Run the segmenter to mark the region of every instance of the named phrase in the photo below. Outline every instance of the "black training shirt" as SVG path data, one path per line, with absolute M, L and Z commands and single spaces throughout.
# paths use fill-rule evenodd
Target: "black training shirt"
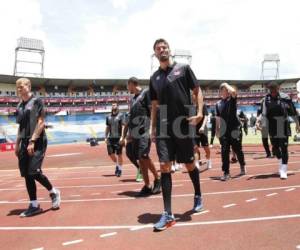
M 20 139 L 25 139 L 29 140 L 32 136 L 38 122 L 38 118 L 41 117 L 45 117 L 44 105 L 41 99 L 33 96 L 26 102 L 22 101 L 17 105 L 16 116 L 16 121 L 19 125 L 19 133 Z M 45 131 L 43 131 L 38 139 L 45 138 L 46 136 Z
M 116 115 L 110 114 L 110 115 L 106 117 L 106 126 L 110 127 L 109 128 L 109 134 L 108 138 L 120 138 L 122 133 L 123 115 L 120 113 L 114 114 Z
M 134 128 L 138 128 L 138 134 L 141 135 L 149 131 L 150 125 L 150 109 L 151 103 L 149 90 L 148 89 L 144 89 L 133 97 L 132 98 L 130 102 L 129 121 L 128 126 L 131 133 Z
M 220 117 L 221 119 L 221 131 L 230 131 L 235 130 L 241 125 L 239 120 L 237 116 L 237 98 L 231 96 L 226 99 L 222 99 L 217 102 L 216 107 L 216 116 Z
M 191 113 L 190 109 L 192 105 L 190 91 L 199 86 L 199 84 L 194 74 L 189 65 L 175 63 L 169 66 L 168 66 L 166 70 L 160 68 L 151 76 L 149 90 L 150 88 L 150 94 L 151 100 L 158 100 L 160 106 L 165 105 L 167 106 L 167 117 L 159 117 L 162 119 L 166 118 L 171 122 L 179 116 L 189 116 Z M 164 113 L 160 115 L 166 116 Z
M 261 103 L 261 107 L 260 109 L 263 115 L 267 118 L 269 126 L 269 133 L 272 137 L 277 135 L 279 136 L 283 131 L 285 136 L 290 134 L 288 116 L 296 116 L 297 112 L 295 107 L 291 99 L 287 94 L 283 93 L 279 93 L 276 97 L 273 97 L 269 94 L 267 94 Z

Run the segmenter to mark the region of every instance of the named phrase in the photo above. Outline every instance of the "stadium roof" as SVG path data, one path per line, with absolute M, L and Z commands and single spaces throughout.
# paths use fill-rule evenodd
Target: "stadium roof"
M 91 85 L 98 86 L 126 86 L 127 79 L 68 79 L 46 78 L 42 78 L 28 77 L 31 81 L 33 86 L 61 86 L 68 87 L 66 86 L 82 87 Z M 265 86 L 271 82 L 276 82 L 280 85 L 284 83 L 294 83 L 299 82 L 300 78 L 293 78 L 291 79 L 265 80 L 209 80 L 199 79 L 200 86 L 206 88 L 218 88 L 222 82 L 226 82 L 233 85 L 237 86 L 241 88 L 247 88 L 252 85 L 259 84 Z M 14 84 L 20 76 L 5 75 L 0 75 L 0 83 Z M 149 85 L 149 79 L 140 79 L 141 85 Z

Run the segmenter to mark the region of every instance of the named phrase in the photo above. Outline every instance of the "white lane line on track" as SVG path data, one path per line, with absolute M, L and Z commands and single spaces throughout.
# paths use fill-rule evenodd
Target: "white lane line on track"
M 70 195 L 70 197 L 80 197 L 82 195 Z
M 296 246 L 296 248 L 297 250 L 300 249 L 300 245 Z
M 279 194 L 277 193 L 269 193 L 271 194 L 267 194 L 266 197 L 269 197 L 274 196 Z
M 44 250 L 44 248 L 42 247 L 38 248 L 31 249 L 34 250 Z
M 76 244 L 83 242 L 83 239 L 78 239 L 80 240 L 75 240 L 62 243 L 63 246 L 66 246 Z
M 110 237 L 115 235 L 118 233 L 116 232 L 111 232 L 113 233 L 102 234 L 101 233 L 100 238 Z
M 153 227 L 153 224 L 149 223 L 151 224 L 148 224 L 140 226 L 135 226 L 131 228 L 128 229 L 131 231 L 136 231 L 151 227 Z
M 224 204 L 223 208 L 227 208 L 232 207 L 238 205 L 234 203 L 231 204 L 225 205 Z
M 296 188 L 291 188 L 284 191 L 288 192 L 296 190 L 294 189 Z
M 47 155 L 46 158 L 61 157 L 70 156 L 79 155 L 83 154 L 80 152 L 76 152 L 78 153 L 71 153 L 59 154 Z
M 44 227 L 0 227 L 0 231 L 40 231 L 44 230 L 45 231 L 55 231 L 78 230 L 116 230 L 136 228 L 137 227 L 141 227 L 141 225 L 118 225 L 116 226 L 66 226 Z M 174 225 L 175 227 L 196 226 L 205 225 L 228 224 L 238 223 L 251 222 L 268 221 L 275 220 L 296 219 L 300 219 L 300 214 L 292 214 L 288 215 L 283 215 L 263 217 L 242 218 L 238 219 L 221 220 L 209 221 L 193 222 L 181 223 L 179 222 Z M 152 228 L 154 224 L 143 225 L 143 228 Z
M 295 185 L 297 186 L 274 187 L 270 188 L 254 189 L 239 190 L 227 191 L 215 192 L 203 193 L 203 195 L 217 195 L 226 194 L 241 193 L 256 192 L 260 191 L 277 190 L 285 189 L 290 188 L 299 188 L 300 186 L 300 185 Z M 91 202 L 108 201 L 112 201 L 131 200 L 135 200 L 139 198 L 127 197 L 120 197 L 118 198 L 105 198 L 85 199 L 80 199 L 74 200 L 76 199 L 70 200 L 62 200 L 62 203 L 86 202 Z M 14 204 L 25 203 L 27 202 L 13 201 L 0 201 L 0 204 Z M 191 197 L 195 195 L 193 194 L 183 194 L 179 195 L 173 195 L 171 196 L 175 198 L 184 197 Z M 161 195 L 157 195 L 155 196 L 151 196 L 146 199 L 161 199 L 162 197 Z M 39 201 L 42 203 L 48 203 L 51 201 Z
M 257 201 L 257 198 L 253 198 L 246 200 L 246 202 L 250 202 Z
M 194 213 L 193 216 L 196 216 L 208 213 L 211 211 L 209 210 L 205 210 L 203 211 L 202 211 L 198 213 Z

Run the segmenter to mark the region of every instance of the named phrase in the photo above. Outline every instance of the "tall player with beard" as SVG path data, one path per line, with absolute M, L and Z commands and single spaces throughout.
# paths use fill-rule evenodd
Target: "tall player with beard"
M 195 191 L 194 200 L 193 212 L 200 212 L 203 208 L 200 188 L 199 171 L 194 164 L 194 151 L 193 130 L 191 134 L 191 129 L 195 130 L 195 126 L 202 120 L 203 98 L 199 84 L 194 74 L 189 65 L 178 64 L 171 61 L 169 43 L 164 39 L 159 39 L 155 41 L 153 48 L 155 55 L 159 61 L 160 67 L 150 78 L 150 94 L 152 107 L 151 112 L 151 139 L 156 142 L 157 153 L 159 158 L 161 174 L 161 183 L 164 206 L 164 211 L 160 219 L 154 226 L 154 230 L 160 231 L 175 224 L 175 219 L 172 213 L 171 204 L 172 183 L 171 170 L 171 162 L 175 160 L 179 163 L 184 163 L 189 173 Z M 193 108 L 191 96 L 191 91 L 195 97 L 197 105 L 197 114 L 192 115 Z

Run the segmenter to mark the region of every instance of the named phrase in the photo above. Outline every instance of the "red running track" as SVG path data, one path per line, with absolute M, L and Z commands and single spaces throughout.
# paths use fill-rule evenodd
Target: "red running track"
M 152 224 L 158 220 L 162 211 L 162 201 L 161 194 L 140 199 L 134 197 L 143 184 L 135 182 L 136 169 L 125 160 L 122 178 L 113 177 L 114 167 L 107 156 L 105 146 L 91 147 L 85 144 L 50 146 L 44 164 L 44 172 L 56 187 L 60 188 L 62 195 L 61 209 L 57 211 L 50 210 L 51 203 L 47 192 L 38 185 L 38 196 L 45 213 L 29 218 L 20 218 L 18 214 L 27 207 L 28 203 L 23 180 L 16 169 L 17 161 L 12 152 L 0 152 L 0 240 L 2 249 L 161 249 L 295 249 L 300 248 L 300 147 L 296 145 L 290 147 L 289 176 L 288 180 L 280 180 L 277 174 L 277 159 L 264 159 L 260 147 L 245 147 L 247 168 L 247 175 L 240 178 L 234 178 L 227 182 L 221 182 L 217 179 L 222 173 L 220 169 L 220 156 L 213 148 L 213 169 L 209 170 L 202 168 L 201 181 L 205 209 L 202 213 L 195 215 L 191 213 L 193 201 L 193 187 L 185 170 L 173 174 L 173 209 L 177 222 L 175 226 L 159 233 L 153 232 Z M 239 168 L 236 163 L 231 166 L 233 177 L 239 173 Z M 158 168 L 157 158 L 152 154 Z

